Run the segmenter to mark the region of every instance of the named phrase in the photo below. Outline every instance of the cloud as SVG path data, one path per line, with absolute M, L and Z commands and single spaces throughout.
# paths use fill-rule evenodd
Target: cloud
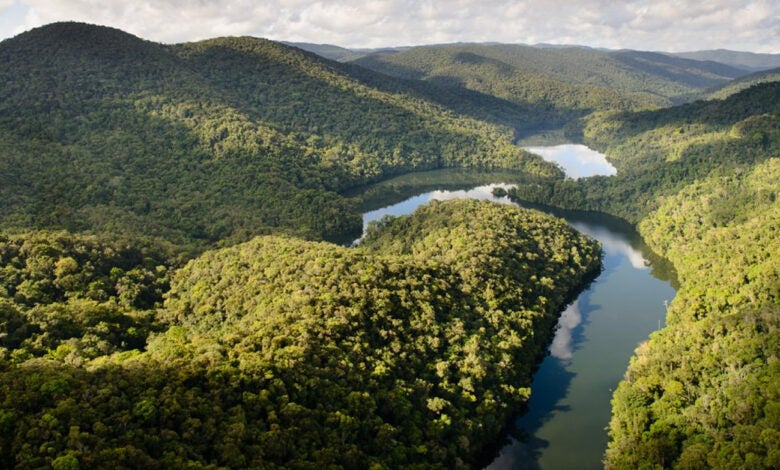
M 145 38 L 162 42 L 182 42 L 226 35 L 251 35 L 283 40 L 329 43 L 350 47 L 372 47 L 449 42 L 490 41 L 517 43 L 569 43 L 611 48 L 626 48 L 676 51 L 721 48 L 780 53 L 780 3 L 774 0 L 631 0 L 620 2 L 609 0 L 558 0 L 552 9 L 550 1 L 464 0 L 267 0 L 263 2 L 248 0 L 59 0 L 0 0 L 0 34 L 12 35 L 21 30 L 56 21 L 73 20 L 113 26 Z

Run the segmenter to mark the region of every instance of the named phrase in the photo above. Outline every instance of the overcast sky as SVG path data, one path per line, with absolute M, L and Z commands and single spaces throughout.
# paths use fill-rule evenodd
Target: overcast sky
M 648 50 L 683 51 L 723 48 L 756 52 L 780 53 L 780 0 L 528 0 L 512 1 L 490 0 L 322 0 L 0 0 L 0 39 L 7 38 L 34 27 L 57 21 L 71 20 L 113 26 L 147 39 L 167 43 L 183 42 L 229 35 L 248 35 L 280 40 L 335 44 L 347 47 L 374 47 L 456 42 L 482 42 L 578 44 L 596 47 Z

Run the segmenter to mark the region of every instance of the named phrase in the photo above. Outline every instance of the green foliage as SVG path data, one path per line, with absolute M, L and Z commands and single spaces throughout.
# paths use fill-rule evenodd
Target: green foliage
M 728 172 L 721 170 L 665 199 L 659 208 L 640 222 L 640 231 L 651 246 L 674 263 L 682 285 L 666 316 L 668 325 L 638 349 L 625 378 L 614 395 L 607 465 L 611 468 L 638 468 L 640 464 L 684 468 L 773 468 L 777 466 L 780 392 L 780 273 L 778 269 L 780 206 L 777 181 L 780 176 L 780 160 L 772 158 L 747 170 Z
M 203 253 L 174 274 L 164 308 L 156 312 L 156 321 L 168 327 L 150 339 L 144 352 L 108 351 L 82 364 L 58 360 L 61 347 L 44 359 L 30 358 L 5 364 L 0 374 L 0 438 L 2 466 L 24 468 L 78 463 L 85 467 L 143 466 L 149 468 L 204 466 L 239 468 L 408 466 L 446 468 L 469 465 L 528 397 L 532 370 L 549 342 L 558 312 L 575 290 L 598 272 L 600 247 L 561 221 L 540 213 L 486 202 L 455 201 L 426 205 L 413 215 L 383 222 L 357 249 L 268 235 L 229 248 Z
M 560 180 L 551 185 L 542 183 L 521 186 L 511 193 L 517 198 L 570 208 L 605 211 L 637 223 L 660 205 L 664 199 L 677 193 L 687 186 L 714 173 L 725 176 L 741 171 L 778 154 L 780 141 L 780 82 L 757 85 L 724 100 L 702 101 L 662 110 L 631 113 L 597 113 L 585 121 L 584 131 L 585 141 L 589 146 L 603 151 L 618 171 L 615 177 L 595 177 L 578 180 Z
M 461 467 L 470 465 L 528 396 L 533 366 L 545 351 L 559 309 L 598 269 L 599 247 L 561 222 L 535 212 L 478 202 L 432 203 L 411 216 L 379 221 L 356 249 L 280 235 L 322 239 L 358 230 L 357 201 L 341 196 L 350 188 L 400 173 L 446 167 L 517 169 L 528 176 L 512 196 L 568 207 L 607 211 L 637 223 L 650 244 L 677 267 L 682 288 L 669 309 L 668 326 L 642 345 L 614 396 L 607 465 L 614 468 L 700 467 L 769 468 L 780 467 L 780 362 L 780 275 L 777 268 L 780 117 L 778 82 L 760 84 L 718 100 L 653 111 L 633 112 L 680 100 L 736 75 L 732 69 L 645 53 L 471 45 L 439 46 L 362 59 L 360 63 L 404 78 L 396 80 L 353 65 L 335 63 L 274 42 L 251 38 L 227 38 L 170 46 L 151 43 L 109 28 L 61 22 L 0 42 L 0 226 L 19 233 L 0 236 L 0 468 L 184 468 Z M 574 181 L 513 145 L 514 133 L 563 126 L 609 156 L 619 175 Z M 33 230 L 48 228 L 114 234 L 110 237 Z M 186 256 L 253 238 L 247 242 L 205 253 L 181 267 Z
M 0 345 L 3 358 L 15 361 L 44 356 L 73 363 L 123 350 L 144 349 L 148 334 L 154 329 L 154 309 L 162 306 L 163 294 L 168 291 L 171 269 L 182 262 L 164 244 L 136 239 L 103 239 L 92 236 L 67 234 L 63 232 L 39 232 L 0 237 Z
M 558 174 L 554 167 L 514 147 L 510 129 L 458 114 L 424 97 L 412 86 L 364 71 L 353 78 L 353 69 L 274 42 L 251 38 L 228 38 L 170 46 L 151 43 L 114 29 L 73 23 L 57 23 L 28 32 L 0 43 L 0 194 L 5 203 L 0 210 L 0 222 L 4 227 L 91 230 L 130 234 L 145 233 L 201 249 L 223 240 L 234 242 L 262 233 L 283 232 L 314 238 L 332 237 L 359 230 L 360 219 L 351 203 L 337 192 L 391 175 L 416 170 L 446 167 L 511 168 L 549 176 Z
M 571 120 L 599 110 L 634 109 L 668 105 L 700 90 L 721 84 L 745 72 L 726 66 L 683 59 L 648 52 L 626 51 L 609 52 L 579 47 L 546 48 L 517 45 L 458 44 L 415 47 L 398 52 L 380 52 L 355 60 L 356 64 L 390 75 L 410 79 L 424 80 L 451 88 L 470 90 L 505 100 L 528 110 L 513 126 L 521 133 L 562 126 Z
M 708 99 L 724 99 L 743 90 L 751 87 L 760 83 L 780 81 L 780 69 L 773 69 L 756 73 L 734 80 L 711 91 L 707 96 Z

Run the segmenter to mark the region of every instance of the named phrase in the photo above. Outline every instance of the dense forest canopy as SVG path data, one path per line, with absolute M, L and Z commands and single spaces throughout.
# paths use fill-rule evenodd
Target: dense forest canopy
M 624 380 L 615 393 L 607 464 L 614 468 L 639 468 L 642 464 L 686 468 L 775 468 L 780 466 L 780 325 L 780 235 L 780 202 L 778 198 L 780 159 L 772 158 L 746 171 L 727 175 L 713 175 L 692 185 L 667 200 L 639 226 L 650 245 L 673 262 L 683 283 L 667 315 L 667 327 L 653 335 L 648 343 L 640 346 Z
M 453 201 L 427 205 L 413 215 L 385 221 L 374 228 L 358 249 L 269 235 L 203 255 L 173 273 L 177 260 L 144 257 L 146 246 L 57 233 L 10 237 L 3 240 L 2 325 L 0 461 L 4 467 L 29 468 L 61 464 L 72 458 L 89 468 L 122 465 L 167 468 L 187 466 L 250 467 L 319 467 L 335 464 L 352 468 L 412 466 L 449 468 L 471 464 L 528 397 L 533 366 L 544 353 L 560 310 L 576 289 L 599 272 L 600 246 L 549 215 L 487 202 Z M 159 293 L 171 285 L 163 305 Z
M 505 169 L 521 175 L 511 197 L 570 208 L 603 211 L 636 223 L 652 248 L 672 262 L 680 276 L 680 292 L 669 308 L 667 326 L 640 347 L 614 397 L 606 464 L 609 468 L 772 468 L 780 466 L 778 328 L 780 309 L 779 230 L 780 83 L 774 70 L 748 76 L 746 69 L 646 52 L 467 44 L 421 47 L 369 55 L 343 65 L 273 41 L 246 37 L 167 45 L 148 42 L 116 29 L 60 22 L 0 42 L 0 284 L 0 466 L 11 468 L 181 468 L 457 467 L 471 465 L 528 397 L 532 370 L 548 344 L 559 310 L 599 269 L 599 246 L 554 218 L 536 212 L 478 202 L 433 203 L 411 216 L 380 220 L 356 249 L 320 241 L 359 233 L 361 198 L 347 197 L 350 189 L 395 175 L 437 168 Z M 563 126 L 569 136 L 606 153 L 619 175 L 568 180 L 558 168 L 516 147 L 517 136 Z
M 337 192 L 393 174 L 440 167 L 512 168 L 543 176 L 559 175 L 557 168 L 513 146 L 513 130 L 453 111 L 424 97 L 424 92 L 388 77 L 379 77 L 366 70 L 351 76 L 351 68 L 275 42 L 252 38 L 227 38 L 169 46 L 144 41 L 118 30 L 75 23 L 61 23 L 39 28 L 0 43 L 0 172 L 2 176 L 0 222 L 4 227 L 90 229 L 128 234 L 140 232 L 201 248 L 222 240 L 242 240 L 260 232 L 283 231 L 314 238 L 331 237 L 359 229 L 359 219 L 351 203 Z
M 519 45 L 499 44 L 457 44 L 453 45 L 420 46 L 397 52 L 380 52 L 357 59 L 353 63 L 390 75 L 427 81 L 476 91 L 518 103 L 536 105 L 543 117 L 540 127 L 552 127 L 599 110 L 634 109 L 662 106 L 681 101 L 701 90 L 725 83 L 748 72 L 721 64 L 683 59 L 655 53 L 635 51 L 604 51 L 582 47 L 545 48 Z
M 779 225 L 780 81 L 758 84 L 727 97 L 654 111 L 595 114 L 585 121 L 584 132 L 587 143 L 604 151 L 618 170 L 617 177 L 559 181 L 553 185 L 526 185 L 512 191 L 513 196 L 571 207 L 612 212 L 635 222 L 649 245 L 675 265 L 681 286 L 668 311 L 667 326 L 640 347 L 615 395 L 606 464 L 611 468 L 773 468 L 778 466 L 780 384 L 778 321 L 780 317 Z

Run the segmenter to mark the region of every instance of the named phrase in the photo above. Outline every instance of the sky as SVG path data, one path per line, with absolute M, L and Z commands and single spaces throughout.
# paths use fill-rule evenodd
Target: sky
M 676 52 L 723 48 L 755 52 L 780 53 L 780 0 L 438 0 L 96 0 L 0 0 L 0 40 L 36 27 L 58 21 L 78 21 L 115 27 L 149 40 L 166 43 L 177 43 L 223 36 L 254 36 L 277 40 L 333 44 L 353 48 L 368 48 L 461 42 L 480 42 L 574 44 L 615 49 L 631 49 Z

